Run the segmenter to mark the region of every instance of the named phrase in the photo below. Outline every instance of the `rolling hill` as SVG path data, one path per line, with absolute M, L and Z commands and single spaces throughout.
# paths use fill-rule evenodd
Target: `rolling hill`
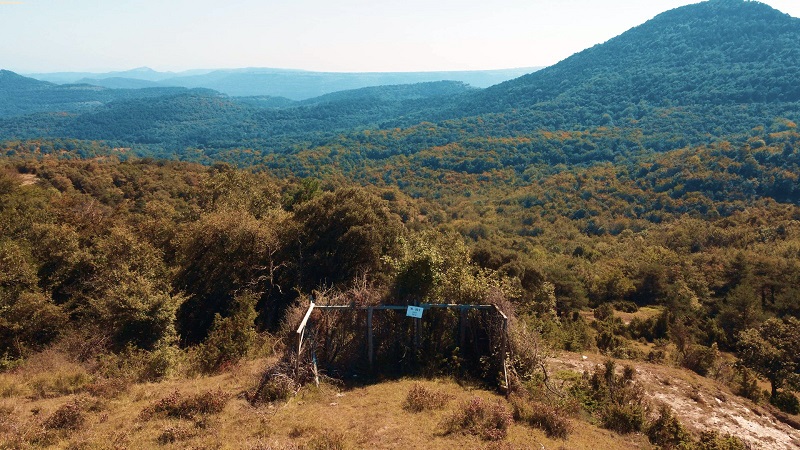
M 0 117 L 20 116 L 40 112 L 76 112 L 90 110 L 101 105 L 115 100 L 139 98 L 153 98 L 187 90 L 183 88 L 118 89 L 111 89 L 85 84 L 57 85 L 22 76 L 10 71 L 0 70 Z

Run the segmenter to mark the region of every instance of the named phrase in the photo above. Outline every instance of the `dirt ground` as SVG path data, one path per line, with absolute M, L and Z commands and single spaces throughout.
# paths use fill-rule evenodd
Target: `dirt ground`
M 724 434 L 735 435 L 749 444 L 755 449 L 787 450 L 800 448 L 800 431 L 778 420 L 768 410 L 732 393 L 727 387 L 713 380 L 702 377 L 686 370 L 639 362 L 634 362 L 637 378 L 644 386 L 647 396 L 654 401 L 665 403 L 673 409 L 686 427 L 695 431 L 714 430 Z M 577 372 L 590 371 L 598 364 L 603 364 L 606 358 L 599 355 L 581 355 L 570 353 L 562 353 L 549 362 L 553 371 L 568 370 Z M 620 368 L 627 361 L 619 361 Z

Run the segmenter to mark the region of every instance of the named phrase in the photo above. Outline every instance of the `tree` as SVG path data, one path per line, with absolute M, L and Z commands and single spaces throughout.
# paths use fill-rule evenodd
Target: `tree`
M 297 259 L 298 285 L 307 292 L 324 285 L 338 285 L 347 284 L 363 274 L 368 274 L 373 278 L 388 269 L 383 257 L 397 255 L 399 250 L 399 237 L 402 232 L 402 224 L 399 216 L 390 211 L 387 202 L 363 189 L 349 188 L 327 193 L 297 206 L 294 218 L 297 224 L 296 255 Z
M 770 381 L 772 397 L 776 395 L 779 389 L 785 386 L 795 389 L 800 386 L 800 320 L 790 316 L 780 319 L 773 318 L 766 321 L 758 328 L 750 328 L 738 334 L 739 342 L 738 346 L 739 357 L 744 365 Z

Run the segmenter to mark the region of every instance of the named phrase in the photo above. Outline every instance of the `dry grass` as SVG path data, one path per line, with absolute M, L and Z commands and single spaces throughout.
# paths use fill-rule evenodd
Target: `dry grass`
M 501 396 L 474 386 L 461 386 L 450 380 L 398 380 L 352 389 L 323 384 L 320 388 L 306 387 L 287 401 L 274 405 L 262 404 L 254 407 L 240 394 L 255 388 L 268 361 L 264 360 L 245 362 L 228 372 L 210 377 L 172 379 L 156 383 L 118 383 L 113 379 L 95 379 L 81 387 L 82 394 L 59 394 L 54 390 L 47 396 L 31 396 L 30 381 L 36 377 L 55 377 L 46 371 L 52 369 L 56 373 L 81 372 L 74 364 L 57 357 L 51 364 L 41 360 L 34 365 L 22 367 L 17 371 L 0 375 L 0 386 L 11 386 L 9 398 L 0 399 L 0 448 L 166 449 L 207 448 L 276 450 L 349 449 L 494 449 L 499 450 L 540 448 L 540 443 L 548 449 L 599 448 L 609 449 L 650 448 L 643 436 L 620 437 L 583 422 L 577 423 L 567 440 L 549 438 L 545 433 L 522 424 L 512 424 L 507 428 L 505 440 L 488 442 L 469 434 L 444 435 L 440 424 L 466 401 L 478 397 L 488 404 L 500 403 L 510 410 L 510 404 Z M 179 406 L 184 400 L 201 397 L 204 392 L 223 392 L 228 399 L 223 410 L 214 414 L 168 414 L 166 406 L 146 420 L 140 414 L 178 391 L 180 398 L 163 404 Z M 427 409 L 418 414 L 403 410 L 402 405 L 414 386 L 452 399 L 441 409 Z M 56 411 L 72 402 L 78 402 L 83 421 L 72 430 L 55 428 L 44 433 L 43 423 L 50 418 L 62 416 Z

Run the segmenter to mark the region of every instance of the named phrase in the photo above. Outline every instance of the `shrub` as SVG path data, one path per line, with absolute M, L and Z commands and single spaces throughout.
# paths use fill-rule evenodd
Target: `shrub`
M 601 411 L 601 415 L 600 419 L 603 427 L 618 432 L 616 433 L 625 434 L 642 431 L 645 423 L 645 409 L 639 404 L 622 404 L 612 403 L 605 406 Z
M 593 314 L 596 319 L 600 321 L 604 321 L 614 316 L 614 311 L 612 305 L 609 303 L 603 303 L 594 310 Z
M 778 391 L 770 397 L 770 403 L 785 413 L 794 414 L 800 414 L 800 403 L 794 393 L 785 391 Z
M 566 439 L 571 431 L 571 424 L 560 409 L 540 402 L 530 401 L 520 396 L 515 395 L 510 398 L 514 411 L 514 419 L 525 423 L 531 426 L 542 430 L 551 438 Z
M 585 373 L 583 380 L 575 384 L 571 390 L 573 396 L 591 413 L 596 414 L 602 426 L 622 434 L 641 431 L 644 427 L 648 406 L 641 385 L 635 381 L 635 370 L 629 366 L 624 367 L 622 376 L 616 375 L 616 365 L 613 360 L 609 360 L 602 366 L 597 366 L 592 374 Z
M 648 427 L 646 433 L 651 443 L 664 448 L 675 448 L 684 445 L 690 445 L 692 440 L 690 435 L 679 421 L 673 414 L 670 408 L 666 405 L 662 405 L 659 410 L 659 415 Z
M 220 413 L 223 410 L 229 399 L 226 393 L 220 390 L 208 391 L 184 398 L 177 390 L 168 396 L 161 399 L 144 409 L 140 415 L 142 419 L 147 420 L 156 415 L 162 414 L 171 417 L 192 419 L 197 415 L 203 415 Z
M 218 371 L 228 364 L 237 362 L 248 353 L 256 337 L 256 333 L 254 328 L 256 316 L 255 306 L 258 299 L 256 295 L 251 293 L 235 296 L 232 304 L 230 316 L 223 317 L 219 314 L 215 315 L 210 333 L 204 342 L 199 346 L 198 357 L 199 370 L 204 373 L 210 373 Z
M 121 353 L 108 353 L 101 355 L 98 359 L 98 372 L 109 378 L 118 378 L 131 380 L 139 382 L 153 382 L 161 380 L 169 376 L 178 364 L 178 349 L 173 346 L 163 345 L 151 351 L 145 350 L 128 345 Z
M 462 404 L 459 409 L 445 419 L 443 423 L 445 430 L 445 435 L 458 432 L 477 436 L 484 440 L 500 440 L 506 437 L 508 427 L 512 424 L 513 420 L 512 416 L 500 402 L 494 403 L 488 402 L 479 397 L 473 397 L 472 399 Z
M 698 441 L 694 447 L 695 450 L 748 450 L 750 447 L 737 437 L 729 435 L 721 435 L 715 431 L 709 430 L 701 432 L 701 433 Z
M 270 402 L 286 400 L 292 396 L 296 391 L 297 387 L 294 381 L 288 376 L 284 374 L 277 374 L 270 377 L 270 378 L 262 387 L 258 392 L 258 398 L 251 399 L 253 403 L 262 402 Z
M 639 308 L 637 304 L 633 302 L 629 301 L 623 301 L 622 300 L 613 302 L 613 306 L 616 310 L 628 313 L 636 313 Z
M 715 344 L 711 347 L 707 347 L 695 344 L 690 346 L 684 353 L 682 361 L 682 366 L 691 370 L 702 376 L 706 376 L 711 370 L 713 368 L 719 353 Z
M 415 384 L 409 391 L 403 404 L 403 409 L 412 412 L 420 412 L 426 410 L 439 409 L 443 409 L 452 396 L 445 393 L 430 390 L 419 384 Z
M 756 403 L 761 402 L 763 398 L 762 391 L 759 386 L 757 377 L 754 374 L 752 370 L 740 364 L 739 364 L 734 367 L 736 367 L 738 378 L 737 394 L 743 397 L 747 398 Z
M 74 400 L 61 406 L 51 415 L 43 423 L 44 428 L 50 430 L 63 430 L 74 431 L 79 429 L 84 425 L 86 418 L 83 410 L 78 400 Z

